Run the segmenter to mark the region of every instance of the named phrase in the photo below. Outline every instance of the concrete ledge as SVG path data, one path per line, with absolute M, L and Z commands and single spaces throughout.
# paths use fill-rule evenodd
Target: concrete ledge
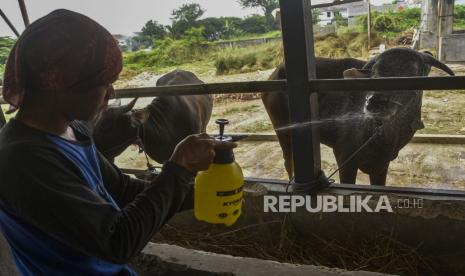
M 149 243 L 145 248 L 142 255 L 132 263 L 140 275 L 235 275 L 239 276 L 244 275 L 264 276 L 283 275 L 289 276 L 318 275 L 324 276 L 345 275 L 375 276 L 388 274 L 360 271 L 349 271 L 318 266 L 304 265 L 296 265 L 252 258 L 236 257 L 188 249 L 174 245 Z

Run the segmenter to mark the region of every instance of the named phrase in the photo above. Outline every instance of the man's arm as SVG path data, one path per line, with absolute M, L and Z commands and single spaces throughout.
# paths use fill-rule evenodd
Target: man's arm
M 0 198 L 3 202 L 20 216 L 46 233 L 66 244 L 86 254 L 117 263 L 125 263 L 142 249 L 157 230 L 161 228 L 166 221 L 172 217 L 181 206 L 190 188 L 188 184 L 194 174 L 175 164 L 170 162 L 165 165 L 160 175 L 144 190 L 136 195 L 133 201 L 119 210 L 89 189 L 82 178 L 76 172 L 71 163 L 58 152 L 43 147 L 23 147 L 11 149 L 9 162 L 1 162 L 0 180 L 6 181 L 7 185 L 0 185 Z
M 100 155 L 102 176 L 106 188 L 120 207 L 123 207 L 134 200 L 137 195 L 150 185 L 150 181 L 147 181 L 133 178 L 121 172 L 119 168 L 110 162 L 102 155 Z M 188 192 L 184 201 L 179 211 L 191 210 L 194 206 L 194 196 L 193 183 L 191 183 L 189 192 Z
M 107 160 L 104 156 L 99 153 L 100 166 L 103 180 L 103 183 L 105 187 L 116 202 L 118 206 L 123 207 L 134 200 L 137 195 L 150 185 L 150 182 L 134 178 L 122 173 L 119 168 Z

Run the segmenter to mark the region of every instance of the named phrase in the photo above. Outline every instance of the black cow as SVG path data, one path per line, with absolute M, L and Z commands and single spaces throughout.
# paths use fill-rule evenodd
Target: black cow
M 261 97 L 266 110 L 275 129 L 279 129 L 290 125 L 288 99 L 286 92 L 282 93 L 262 93 Z M 343 78 L 343 72 L 348 69 L 353 68 L 361 68 L 365 65 L 365 61 L 350 58 L 342 59 L 316 58 L 316 75 L 317 79 L 339 79 Z M 346 110 L 350 109 L 351 102 L 342 100 L 345 95 L 338 94 L 338 95 L 319 95 L 320 105 L 325 104 L 326 108 L 320 107 L 320 117 L 331 117 L 338 113 L 342 114 Z M 283 155 L 285 162 L 285 167 L 290 178 L 293 174 L 293 159 L 292 155 L 290 129 L 285 129 L 276 132 L 280 145 L 283 151 Z M 286 72 L 284 64 L 280 64 L 268 79 L 273 80 L 286 79 Z M 327 97 L 332 97 L 326 100 Z
M 343 92 L 328 92 L 319 94 L 319 103 L 320 119 L 331 119 L 326 123 L 321 124 L 320 129 L 321 142 L 332 147 L 339 167 L 367 141 L 372 137 L 374 138 L 344 166 L 339 172 L 341 183 L 355 183 L 358 169 L 369 175 L 371 185 L 385 185 L 389 163 L 398 156 L 398 152 L 408 143 L 418 129 L 424 128 L 421 119 L 421 113 L 422 91 L 397 91 L 375 92 L 371 91 Z M 361 77 L 366 78 L 428 76 L 432 65 L 452 75 L 452 70 L 434 58 L 428 53 L 423 53 L 405 48 L 394 48 L 387 51 L 370 60 L 360 71 L 360 64 L 342 72 L 345 78 Z M 281 135 L 277 132 L 284 154 L 286 169 L 291 177 L 293 168 L 289 134 Z M 342 69 L 341 60 L 332 60 L 334 66 L 330 67 L 327 60 L 316 59 L 317 78 L 332 78 L 327 75 L 318 74 L 318 70 L 335 70 L 339 75 Z M 278 123 L 274 118 L 278 112 L 283 112 L 271 106 L 268 102 L 274 102 L 276 106 L 278 99 L 273 99 L 274 95 L 270 94 L 268 101 L 264 101 L 266 108 L 276 129 L 287 124 Z
M 175 96 L 157 97 L 144 109 L 133 111 L 137 98 L 125 106 L 110 107 L 101 114 L 97 120 L 93 132 L 93 137 L 98 149 L 110 160 L 122 153 L 128 146 L 137 142 L 137 138 L 141 139 L 147 153 L 150 157 L 160 163 L 168 160 L 177 144 L 188 135 L 205 132 L 212 112 L 213 101 L 211 95 L 195 95 L 193 96 Z M 160 86 L 194 84 L 200 84 L 204 83 L 191 72 L 180 70 L 175 70 L 161 77 L 155 85 Z

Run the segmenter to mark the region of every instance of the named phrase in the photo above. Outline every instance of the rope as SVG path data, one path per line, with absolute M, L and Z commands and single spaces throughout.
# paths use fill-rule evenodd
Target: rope
M 151 173 L 155 171 L 155 166 L 154 166 L 151 164 L 147 153 L 143 142 L 143 138 L 145 141 L 145 133 L 146 135 L 145 129 L 141 123 L 138 127 L 137 132 L 136 143 L 138 144 L 139 148 L 139 153 L 143 152 L 145 156 L 146 160 L 147 171 Z M 142 139 L 140 135 L 140 130 L 142 129 Z
M 333 172 L 327 178 L 322 170 L 320 172 L 318 177 L 316 180 L 304 183 L 299 183 L 295 182 L 295 178 L 293 176 L 285 187 L 285 192 L 290 193 L 288 188 L 292 185 L 294 192 L 313 194 L 323 189 L 328 187 L 336 181 L 332 177 L 339 171 L 359 153 L 363 149 L 377 136 L 381 133 L 382 129 L 382 125 L 377 127 L 372 135 L 353 153 Z
M 337 168 L 334 172 L 329 175 L 328 179 L 330 179 L 334 182 L 335 181 L 330 178 L 333 176 L 340 170 L 350 161 L 364 148 L 378 135 L 381 133 L 382 129 L 382 125 L 376 128 L 372 136 L 363 144 L 347 159 L 342 163 L 342 165 Z

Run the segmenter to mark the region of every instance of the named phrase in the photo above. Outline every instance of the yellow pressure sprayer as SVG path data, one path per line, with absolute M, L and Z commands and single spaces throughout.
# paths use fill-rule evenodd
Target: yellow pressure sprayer
M 194 193 L 194 213 L 197 220 L 218 224 L 224 224 L 227 226 L 233 225 L 241 214 L 242 201 L 243 197 L 243 189 L 244 179 L 242 170 L 235 160 L 233 151 L 231 150 L 216 150 L 214 160 L 207 171 L 199 172 L 195 180 Z M 232 141 L 232 137 L 224 136 L 224 126 L 230 122 L 225 119 L 219 119 L 215 121 L 219 125 L 220 133 L 215 139 L 221 141 Z

